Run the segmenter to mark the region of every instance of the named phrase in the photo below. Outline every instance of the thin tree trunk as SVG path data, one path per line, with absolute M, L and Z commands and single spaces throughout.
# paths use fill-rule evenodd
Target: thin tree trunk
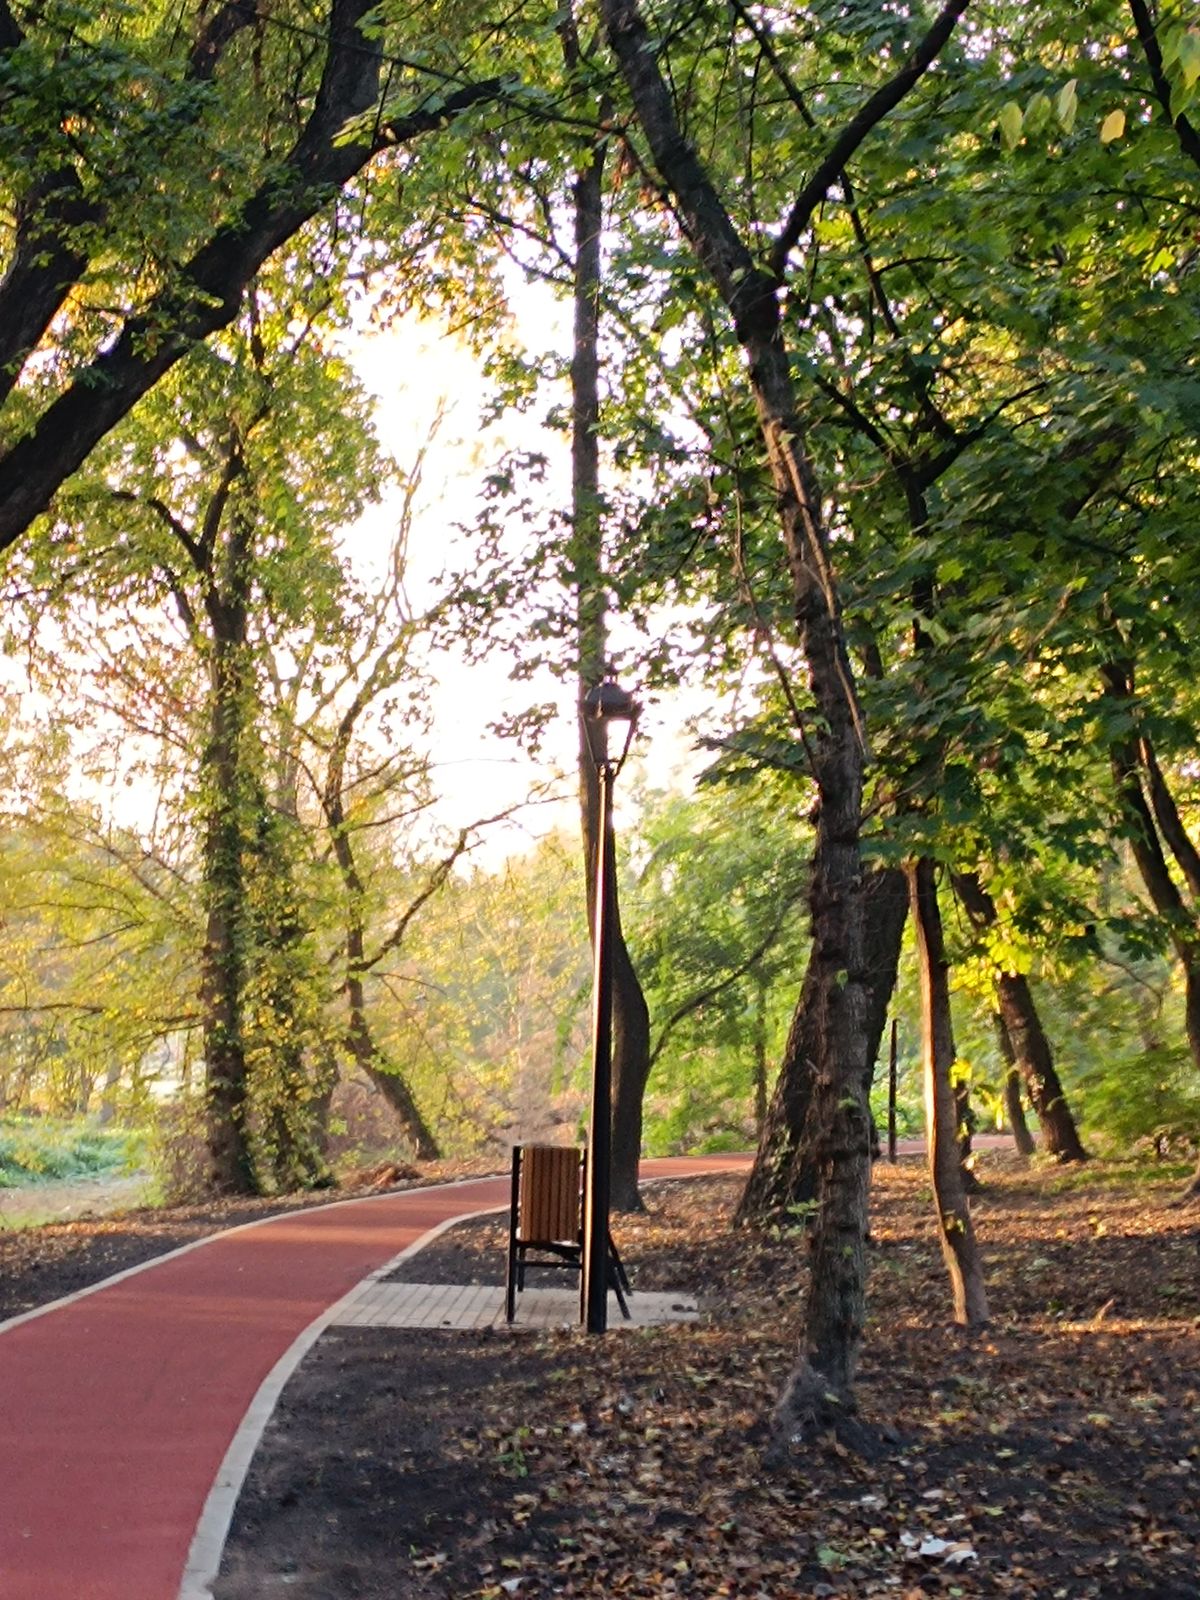
M 1088 1158 L 1054 1064 L 1053 1055 L 1027 980 L 1021 974 L 999 973 L 996 978 L 997 1002 L 1017 1065 L 1038 1119 L 1046 1152 L 1062 1163 L 1084 1161 Z
M 1200 853 L 1187 832 L 1170 787 L 1160 767 L 1149 738 L 1144 734 L 1139 741 L 1138 749 L 1147 778 L 1147 787 L 1155 819 L 1162 837 L 1175 859 L 1194 898 L 1200 902 Z
M 947 960 L 935 879 L 935 865 L 929 858 L 922 858 L 909 869 L 909 883 L 920 970 L 922 1005 L 922 1031 L 928 1159 L 943 1255 L 951 1282 L 955 1322 L 977 1328 L 990 1320 L 982 1266 L 965 1191 L 959 1151 L 956 1104 L 950 1073 L 956 1054 L 952 1027 Z
M 842 139 L 793 205 L 767 271 L 736 230 L 711 180 L 679 127 L 674 102 L 636 0 L 601 0 L 602 22 L 650 150 L 689 241 L 726 307 L 744 356 L 770 473 L 791 584 L 795 623 L 817 712 L 805 734 L 819 801 L 810 896 L 813 947 L 806 984 L 812 983 L 815 1069 L 809 1118 L 819 1181 L 801 1351 L 774 1415 L 776 1444 L 787 1449 L 854 1411 L 853 1383 L 865 1318 L 865 1243 L 870 1175 L 867 1085 L 871 1064 L 867 1027 L 869 978 L 864 947 L 863 868 L 861 845 L 864 732 L 845 638 L 818 485 L 797 406 L 781 316 L 780 296 L 789 255 L 816 206 L 861 139 L 915 83 L 945 40 L 966 0 L 953 0 L 907 63 Z
M 783 1060 L 759 1139 L 757 1155 L 735 1216 L 735 1226 L 767 1226 L 788 1216 L 788 1208 L 812 1203 L 817 1191 L 817 1169 L 806 1135 L 819 1033 L 816 989 L 811 961 L 785 1044 Z M 867 990 L 865 1019 L 868 1055 L 872 1068 L 877 1057 L 896 980 L 908 907 L 908 891 L 903 872 L 896 868 L 878 868 L 868 875 L 863 892 Z
M 576 646 L 580 699 L 608 675 L 607 617 L 604 585 L 599 480 L 600 397 L 599 388 L 599 301 L 602 277 L 603 179 L 607 146 L 603 140 L 594 146 L 590 161 L 577 174 L 572 191 L 575 242 L 574 333 L 572 365 L 572 570 L 576 601 Z M 628 1212 L 643 1209 L 638 1186 L 645 1090 L 650 1071 L 650 1025 L 647 1005 L 623 933 L 615 885 L 610 907 L 612 947 L 612 1075 L 610 1203 L 612 1210 Z M 593 929 L 598 831 L 598 783 L 594 765 L 582 732 L 579 744 L 580 801 L 589 930 Z M 568 62 L 579 53 L 572 18 L 563 30 Z
M 759 974 L 754 985 L 755 1006 L 753 1032 L 753 1074 L 755 1129 L 756 1138 L 761 1140 L 765 1127 L 767 1112 L 768 1080 L 766 1003 L 767 999 L 767 988 L 765 980 Z
M 1021 974 L 999 971 L 994 973 L 998 1015 L 1039 1124 L 1046 1152 L 1062 1163 L 1087 1160 L 1068 1101 L 1055 1066 L 1052 1048 L 1043 1026 L 1027 979 Z M 982 931 L 991 928 L 999 918 L 995 902 L 975 872 L 955 873 L 953 885 L 973 925 Z
M 1004 1101 L 1007 1118 L 1018 1154 L 1027 1158 L 1035 1155 L 1036 1145 L 1027 1125 L 1022 1096 L 1022 1075 L 1004 1018 L 1000 1011 L 995 1011 L 994 1018 L 996 1036 L 1005 1071 L 1004 1082 Z
M 1184 975 L 1185 1031 L 1193 1061 L 1200 1070 L 1200 931 L 1195 913 L 1186 903 L 1172 875 L 1142 786 L 1140 764 L 1143 754 L 1138 738 L 1132 735 L 1112 741 L 1110 756 L 1117 796 L 1135 862 L 1156 911 L 1163 918 Z M 1114 660 L 1102 663 L 1101 674 L 1105 694 L 1133 717 L 1135 712 L 1133 666 L 1129 661 Z M 1200 1164 L 1183 1197 L 1200 1196 Z
M 971 1104 L 969 1080 L 958 1078 L 952 1074 L 952 1083 L 954 1098 L 958 1152 L 964 1190 L 969 1195 L 978 1194 L 983 1187 L 973 1169 L 973 1137 L 974 1115 Z

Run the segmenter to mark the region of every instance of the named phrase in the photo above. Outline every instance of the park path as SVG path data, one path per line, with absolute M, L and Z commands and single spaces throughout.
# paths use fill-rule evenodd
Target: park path
M 501 1177 L 372 1197 L 286 1215 L 219 1234 L 48 1308 L 0 1326 L 0 1600 L 176 1600 L 194 1530 L 231 1440 L 263 1381 L 303 1331 L 365 1276 L 441 1224 L 509 1202 L 509 1179 Z M 688 1176 L 749 1165 L 745 1156 L 644 1162 L 643 1178 Z

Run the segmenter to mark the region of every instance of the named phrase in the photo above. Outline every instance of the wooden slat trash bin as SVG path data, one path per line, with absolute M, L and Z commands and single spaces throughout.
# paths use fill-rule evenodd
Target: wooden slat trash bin
M 515 1318 L 517 1292 L 524 1291 L 526 1265 L 545 1266 L 581 1273 L 583 1257 L 583 1203 L 586 1162 L 585 1152 L 575 1146 L 517 1145 L 512 1151 L 512 1183 L 506 1288 L 506 1317 L 510 1324 Z M 631 1318 L 626 1298 L 631 1288 L 610 1233 L 608 1241 L 608 1286 L 615 1291 L 623 1317 Z

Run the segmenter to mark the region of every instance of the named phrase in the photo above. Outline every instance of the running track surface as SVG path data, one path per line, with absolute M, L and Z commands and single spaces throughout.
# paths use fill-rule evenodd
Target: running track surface
M 508 1205 L 510 1181 L 506 1177 L 385 1195 L 314 1209 L 230 1231 L 41 1314 L 0 1328 L 0 1600 L 176 1600 L 193 1533 L 228 1446 L 263 1380 L 304 1329 L 371 1272 L 439 1225 L 465 1214 Z M 692 1175 L 749 1165 L 745 1156 L 643 1162 L 642 1178 Z

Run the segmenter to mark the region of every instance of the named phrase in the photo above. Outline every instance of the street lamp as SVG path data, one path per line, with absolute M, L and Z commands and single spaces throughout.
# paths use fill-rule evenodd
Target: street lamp
M 607 1327 L 608 1260 L 611 1142 L 612 989 L 612 910 L 615 898 L 615 846 L 612 818 L 612 801 L 615 779 L 629 750 L 640 709 L 633 696 L 608 679 L 586 693 L 579 709 L 588 749 L 598 778 L 597 846 L 594 903 L 593 1067 L 584 1220 L 581 1320 L 589 1333 L 604 1333 Z M 625 724 L 624 743 L 615 758 L 609 747 L 610 727 Z

